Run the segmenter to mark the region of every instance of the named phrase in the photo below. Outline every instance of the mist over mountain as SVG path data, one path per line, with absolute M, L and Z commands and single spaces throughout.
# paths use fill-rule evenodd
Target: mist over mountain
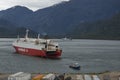
M 63 2 L 59 4 L 47 8 L 41 9 L 40 9 L 34 12 L 25 7 L 21 6 L 16 6 L 3 11 L 0 11 L 0 19 L 3 19 L 13 24 L 17 27 L 23 27 L 30 28 L 30 29 L 39 33 L 46 33 L 51 36 L 60 36 L 62 37 L 72 32 L 76 29 L 77 29 L 78 25 L 91 23 L 95 23 L 96 25 L 96 21 L 101 20 L 105 21 L 104 20 L 112 18 L 112 17 L 120 12 L 120 1 L 118 0 L 71 0 L 68 2 Z M 1 24 L 1 20 L 0 22 Z M 6 27 L 5 25 L 4 27 Z M 86 28 L 85 26 L 84 28 Z M 93 31 L 94 33 L 94 30 Z

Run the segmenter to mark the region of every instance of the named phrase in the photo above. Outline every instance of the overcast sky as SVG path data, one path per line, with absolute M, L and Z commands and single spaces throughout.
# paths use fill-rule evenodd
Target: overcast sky
M 70 1 L 68 0 L 0 0 L 0 10 L 3 10 L 14 6 L 17 5 L 25 6 L 34 11 L 38 9 L 44 8 L 50 6 L 61 2 L 62 1 Z

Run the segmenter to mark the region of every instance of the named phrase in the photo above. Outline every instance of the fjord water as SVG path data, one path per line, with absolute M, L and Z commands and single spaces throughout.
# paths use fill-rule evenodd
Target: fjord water
M 120 71 L 120 41 L 110 40 L 85 40 L 81 39 L 65 40 L 53 40 L 59 43 L 63 51 L 63 53 L 61 57 L 61 59 L 52 59 L 36 57 L 23 55 L 14 53 L 15 51 L 13 47 L 12 46 L 12 42 L 16 39 L 0 39 L 0 73 L 11 73 L 21 71 L 33 73 L 46 73 L 50 72 L 63 73 L 87 73 L 96 72 L 113 71 Z M 81 67 L 81 70 L 74 70 L 70 68 L 69 67 L 70 64 L 75 62 L 79 63 Z

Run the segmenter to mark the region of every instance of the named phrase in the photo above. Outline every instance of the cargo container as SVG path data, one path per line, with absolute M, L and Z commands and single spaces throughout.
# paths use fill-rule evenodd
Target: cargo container
M 44 76 L 42 80 L 54 80 L 55 79 L 55 75 L 53 74 L 49 74 L 45 76 Z
M 20 72 L 9 76 L 8 79 L 9 80 L 30 80 L 31 78 L 31 74 L 22 72 Z
M 61 80 L 65 80 L 64 79 L 65 74 L 61 74 L 59 76 L 58 74 L 58 78 Z
M 96 75 L 92 75 L 93 79 L 94 80 L 100 80 L 98 76 Z
M 83 75 L 76 75 L 76 80 L 83 80 Z
M 34 79 L 31 80 L 43 80 L 41 79 L 45 76 L 44 75 L 40 75 L 42 74 L 38 75 L 32 78 Z
M 8 75 L 8 80 L 14 80 L 16 78 L 14 77 L 23 73 L 24 72 L 20 72 L 13 74 L 9 76 Z
M 84 79 L 87 80 L 92 80 L 90 75 L 84 75 Z
M 69 76 L 64 79 L 66 80 L 72 80 L 71 76 Z
M 111 80 L 110 75 L 104 75 L 103 78 L 103 80 Z
M 56 75 L 54 80 L 59 80 L 61 79 L 57 76 Z

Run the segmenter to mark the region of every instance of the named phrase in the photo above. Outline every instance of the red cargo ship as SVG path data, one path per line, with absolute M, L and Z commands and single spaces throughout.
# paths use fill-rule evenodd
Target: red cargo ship
M 62 52 L 62 51 L 59 47 L 58 43 L 56 43 L 48 39 L 40 39 L 38 34 L 38 38 L 36 39 L 32 39 L 28 38 L 28 31 L 30 30 L 26 30 L 26 34 L 24 40 L 22 37 L 21 39 L 19 38 L 14 42 L 12 43 L 14 44 L 12 44 L 16 51 L 16 53 L 17 53 L 33 56 L 48 57 L 53 58 L 57 58 L 61 56 Z

